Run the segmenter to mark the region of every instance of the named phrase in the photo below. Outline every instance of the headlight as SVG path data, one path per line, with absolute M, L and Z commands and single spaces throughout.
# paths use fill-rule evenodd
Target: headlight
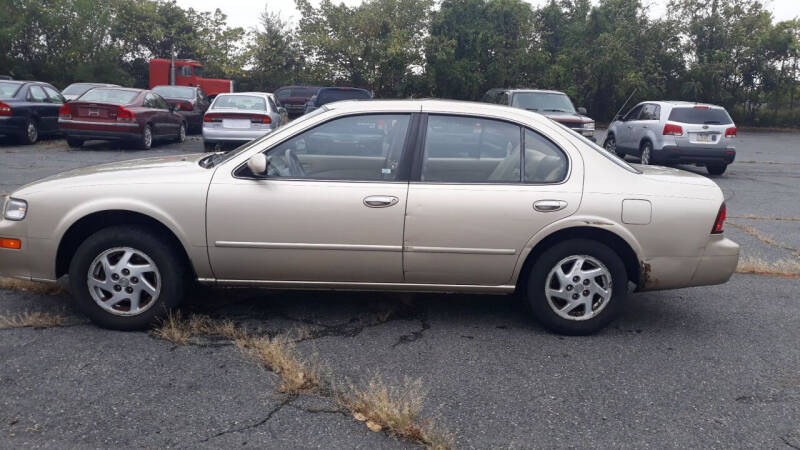
M 24 219 L 26 215 L 28 205 L 26 201 L 12 198 L 8 198 L 5 204 L 4 209 L 4 218 L 8 220 L 16 221 L 20 221 Z
M 584 129 L 592 129 L 592 131 L 595 127 L 595 123 L 593 122 L 586 122 L 588 123 L 584 123 L 583 126 Z

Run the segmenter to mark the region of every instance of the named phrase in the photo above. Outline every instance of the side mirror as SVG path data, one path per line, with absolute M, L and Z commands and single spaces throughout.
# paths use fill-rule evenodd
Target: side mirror
M 247 166 L 254 175 L 258 176 L 262 176 L 266 175 L 268 164 L 266 156 L 262 153 L 257 153 L 249 158 L 247 162 Z
M 578 109 L 577 107 L 577 112 L 582 115 L 587 115 L 587 111 L 585 107 L 579 107 Z

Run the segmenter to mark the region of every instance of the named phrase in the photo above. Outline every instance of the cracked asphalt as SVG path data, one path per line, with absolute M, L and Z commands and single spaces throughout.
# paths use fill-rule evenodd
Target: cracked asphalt
M 800 281 L 793 279 L 737 274 L 725 285 L 632 295 L 621 318 L 601 333 L 588 337 L 561 337 L 549 333 L 530 320 L 515 298 L 498 296 L 300 292 L 214 289 L 201 291 L 186 304 L 185 311 L 236 321 L 256 333 L 274 334 L 302 326 L 306 331 L 296 351 L 317 361 L 340 382 L 361 382 L 377 372 L 389 380 L 421 377 L 427 390 L 425 413 L 454 433 L 459 448 L 686 448 L 800 448 Z M 407 448 L 412 444 L 369 430 L 327 399 L 309 395 L 289 396 L 279 393 L 280 377 L 259 366 L 224 340 L 206 338 L 188 346 L 176 346 L 143 333 L 112 332 L 94 327 L 72 309 L 68 294 L 51 295 L 0 289 L 0 315 L 42 310 L 67 316 L 66 324 L 55 329 L 0 329 L 0 448 L 233 448 Z M 742 254 L 771 260 L 800 258 L 800 221 L 773 220 L 777 217 L 800 217 L 800 133 L 741 132 L 737 160 L 723 176 L 714 178 L 727 195 L 729 222 L 725 233 L 742 245 Z M 0 192 L 70 168 L 123 159 L 201 151 L 201 140 L 191 136 L 187 143 L 159 146 L 148 152 L 125 150 L 102 143 L 71 151 L 62 140 L 50 140 L 28 148 L 0 141 Z M 682 167 L 705 175 L 704 168 Z

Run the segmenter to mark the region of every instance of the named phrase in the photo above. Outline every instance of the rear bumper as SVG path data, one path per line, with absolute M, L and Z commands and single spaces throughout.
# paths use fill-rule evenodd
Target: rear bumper
M 72 138 L 90 140 L 90 139 L 107 140 L 129 140 L 138 139 L 141 135 L 141 131 L 138 123 L 99 123 L 77 120 L 69 120 L 59 119 L 59 130 L 68 138 Z
M 664 146 L 661 150 L 655 151 L 653 155 L 657 160 L 657 162 L 662 164 L 677 163 L 701 163 L 699 164 L 716 163 L 731 164 L 735 159 L 736 153 L 736 149 L 732 147 L 708 148 L 690 148 L 675 146 Z
M 26 122 L 26 118 L 22 116 L 9 116 L 5 117 L 0 117 L 0 135 L 6 134 L 13 135 L 19 134 L 24 131 Z
M 262 129 L 258 130 L 246 129 L 234 129 L 212 128 L 204 126 L 202 130 L 202 134 L 204 141 L 211 143 L 241 143 L 250 141 L 261 137 L 272 132 L 274 129 Z
M 649 258 L 642 262 L 642 279 L 639 287 L 640 291 L 647 291 L 719 284 L 725 283 L 732 275 L 737 267 L 739 256 L 739 245 L 720 234 L 716 235 L 712 234 L 708 239 L 707 243 L 700 254 L 696 256 L 677 256 Z

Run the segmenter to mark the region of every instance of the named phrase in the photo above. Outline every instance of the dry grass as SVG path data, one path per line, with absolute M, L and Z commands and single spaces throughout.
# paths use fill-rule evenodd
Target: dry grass
M 15 315 L 0 315 L 0 329 L 13 328 L 21 328 L 28 327 L 38 329 L 56 327 L 61 326 L 64 322 L 64 317 L 43 312 L 27 312 Z
M 751 226 L 728 222 L 728 225 L 732 226 L 754 237 L 764 243 L 786 250 L 791 251 L 796 256 L 800 257 L 800 250 L 796 249 L 785 244 L 777 241 L 770 236 L 763 233 L 759 230 Z
M 275 337 L 257 337 L 247 336 L 236 339 L 235 343 L 239 349 L 253 357 L 262 365 L 281 376 L 282 380 L 280 391 L 286 393 L 294 394 L 318 390 L 322 385 L 322 380 L 317 367 L 306 362 L 297 357 L 294 345 L 287 336 L 280 335 Z
M 761 258 L 748 256 L 740 259 L 736 271 L 736 273 L 775 276 L 791 278 L 800 278 L 800 261 L 791 259 L 783 259 L 775 261 L 767 261 Z
M 180 312 L 170 312 L 166 318 L 162 319 L 160 323 L 150 331 L 151 335 L 177 345 L 186 345 L 193 337 L 202 336 L 215 336 L 235 340 L 246 336 L 245 330 L 235 325 L 232 321 L 226 320 L 225 321 L 215 320 L 207 316 L 199 315 L 192 315 L 188 320 L 184 320 Z
M 337 394 L 338 402 L 352 412 L 356 418 L 366 420 L 368 426 L 375 431 L 385 429 L 390 433 L 422 444 L 431 449 L 447 449 L 454 448 L 454 437 L 429 420 L 420 420 L 419 416 L 423 408 L 426 393 L 421 380 L 406 378 L 399 386 L 388 384 L 380 374 L 375 374 L 363 388 L 351 384 L 346 392 Z
M 743 215 L 729 216 L 727 217 L 732 218 L 744 219 L 757 220 L 780 221 L 785 221 L 800 222 L 800 217 L 786 217 L 766 216 L 762 216 L 750 214 Z
M 0 289 L 15 290 L 53 295 L 61 294 L 63 290 L 60 286 L 53 284 L 40 283 L 16 279 L 0 277 Z

